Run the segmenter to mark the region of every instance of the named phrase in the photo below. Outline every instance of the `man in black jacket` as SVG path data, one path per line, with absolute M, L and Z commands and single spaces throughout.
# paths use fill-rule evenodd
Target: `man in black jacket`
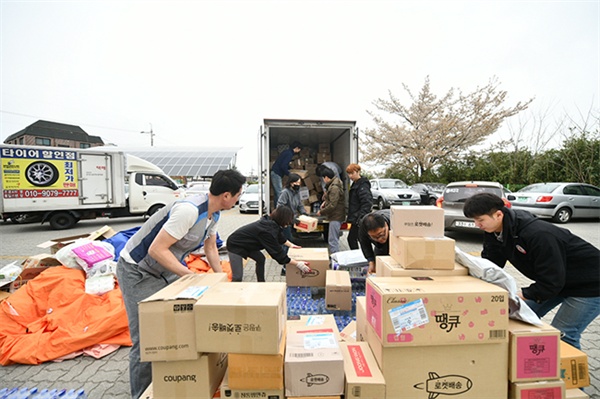
M 551 324 L 563 333 L 562 339 L 576 348 L 580 348 L 580 336 L 585 329 L 600 313 L 600 250 L 569 231 L 537 218 L 529 212 L 506 208 L 501 198 L 489 193 L 480 193 L 466 200 L 463 211 L 466 216 L 473 219 L 478 228 L 485 231 L 482 257 L 490 260 L 502 268 L 507 260 L 525 276 L 534 281 L 530 286 L 522 288 L 520 295 L 537 314 L 542 317 L 557 306 L 561 304 Z
M 346 171 L 352 183 L 349 192 L 349 204 L 347 216 L 347 221 L 351 226 L 347 239 L 350 249 L 354 250 L 359 248 L 358 242 L 359 222 L 365 215 L 371 212 L 373 200 L 371 189 L 370 181 L 360 175 L 361 168 L 357 163 L 352 163 L 347 166 Z
M 367 260 L 369 265 L 367 273 L 372 274 L 376 272 L 376 263 L 375 256 L 389 255 L 389 238 L 391 213 L 390 209 L 385 209 L 372 212 L 363 217 L 359 226 L 359 239 L 362 253 Z

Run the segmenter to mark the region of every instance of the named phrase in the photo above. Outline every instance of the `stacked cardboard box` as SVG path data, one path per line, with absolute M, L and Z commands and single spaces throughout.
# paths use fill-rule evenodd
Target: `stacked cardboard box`
M 196 340 L 196 350 L 211 353 L 228 352 L 228 377 L 221 387 L 221 395 L 234 395 L 233 397 L 264 397 L 247 395 L 271 395 L 266 397 L 283 398 L 283 367 L 286 333 L 287 306 L 286 301 L 286 283 L 270 282 L 265 283 L 251 282 L 217 284 L 194 304 Z
M 589 386 L 590 382 L 589 369 L 587 355 L 583 352 L 563 341 L 560 341 L 560 361 L 561 377 L 564 381 L 567 389 L 582 388 Z
M 390 256 L 405 269 L 432 269 L 451 270 L 455 269 L 454 254 L 454 240 L 444 236 L 444 210 L 434 206 L 391 206 L 391 229 L 389 238 Z
M 503 399 L 507 397 L 508 342 L 507 338 L 508 318 L 508 294 L 504 289 L 469 276 L 435 276 L 431 277 L 375 277 L 367 279 L 366 296 L 366 337 L 386 380 L 386 398 L 421 398 L 435 394 L 458 395 L 462 398 L 494 398 Z
M 541 397 L 564 398 L 565 392 L 565 384 L 560 378 L 560 331 L 549 325 L 537 326 L 511 319 L 509 323 L 509 363 L 510 397 L 523 399 Z
M 182 398 L 212 398 L 220 383 L 227 366 L 227 356 L 225 351 L 214 353 L 205 353 L 196 347 L 194 305 L 198 299 L 228 279 L 226 273 L 213 273 L 215 274 L 192 275 L 185 276 L 139 303 L 140 333 L 140 353 L 142 361 L 152 361 L 153 388 L 153 399 Z
M 295 267 L 287 267 L 286 282 L 287 286 L 314 287 L 326 287 L 326 273 L 329 268 L 330 263 L 328 249 L 326 248 L 291 248 L 288 252 L 288 256 L 292 259 L 309 263 L 311 269 L 310 273 L 303 274 Z
M 335 320 L 331 314 L 313 317 L 303 317 L 299 320 L 288 320 L 287 325 L 286 350 L 285 355 L 285 397 L 324 396 L 338 396 L 344 393 L 344 360 L 339 341 L 339 333 Z

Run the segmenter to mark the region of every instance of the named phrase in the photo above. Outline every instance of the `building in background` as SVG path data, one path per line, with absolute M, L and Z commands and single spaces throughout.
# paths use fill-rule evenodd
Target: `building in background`
M 88 148 L 105 145 L 103 141 L 99 136 L 91 136 L 78 126 L 47 121 L 39 120 L 24 129 L 9 136 L 4 142 L 6 144 L 47 146 L 71 148 Z

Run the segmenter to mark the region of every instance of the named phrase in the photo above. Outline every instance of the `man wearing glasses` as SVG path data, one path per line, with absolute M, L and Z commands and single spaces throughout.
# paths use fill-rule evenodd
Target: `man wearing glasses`
M 369 264 L 368 273 L 372 274 L 376 272 L 376 267 L 375 256 L 389 255 L 389 235 L 391 211 L 387 209 L 372 212 L 363 217 L 360 222 L 359 231 L 359 238 L 360 246 L 364 256 L 367 260 Z

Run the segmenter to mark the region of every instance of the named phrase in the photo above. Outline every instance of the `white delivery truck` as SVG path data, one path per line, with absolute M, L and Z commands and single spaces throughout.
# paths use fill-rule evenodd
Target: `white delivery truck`
M 358 162 L 359 131 L 355 121 L 323 120 L 265 119 L 259 131 L 259 187 L 264 187 L 264 193 L 259 196 L 260 203 L 259 210 L 261 214 L 266 211 L 270 212 L 274 206 L 272 198 L 272 188 L 270 180 L 270 168 L 281 151 L 288 148 L 293 141 L 299 141 L 303 147 L 301 153 L 292 160 L 292 169 L 302 175 L 305 188 L 301 192 L 305 206 L 310 207 L 310 213 L 314 213 L 319 208 L 322 192 L 318 178 L 315 174 L 316 165 L 330 161 L 339 165 L 344 174 L 348 164 Z M 327 237 L 327 222 L 321 218 L 316 232 L 322 232 Z
M 80 149 L 56 147 L 9 145 L 0 145 L 0 158 L 2 171 L 1 182 L 2 195 L 0 199 L 0 212 L 4 220 L 11 220 L 16 223 L 39 222 L 49 222 L 53 229 L 69 229 L 82 219 L 93 219 L 99 217 L 117 217 L 150 215 L 167 204 L 184 197 L 182 189 L 158 167 L 140 158 L 121 152 L 117 149 Z

